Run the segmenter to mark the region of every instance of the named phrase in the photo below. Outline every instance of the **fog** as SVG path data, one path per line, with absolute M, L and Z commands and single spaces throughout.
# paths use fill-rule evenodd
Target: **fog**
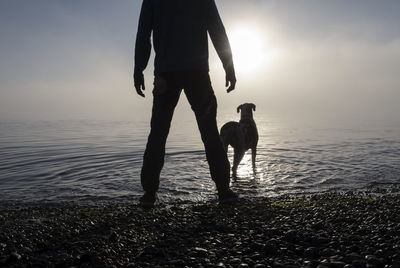
M 214 50 L 210 44 L 210 71 L 221 114 L 234 112 L 238 104 L 245 102 L 255 102 L 259 111 L 292 115 L 301 115 L 307 118 L 320 118 L 396 120 L 400 111 L 400 77 L 398 73 L 400 69 L 400 17 L 400 1 L 349 1 L 249 1 L 217 0 L 229 37 L 240 27 L 253 28 L 265 43 L 257 56 L 246 56 L 256 64 L 260 56 L 267 58 L 256 70 L 238 73 L 237 89 L 228 95 L 225 91 L 224 72 Z M 69 1 L 17 0 L 13 1 L 1 1 L 0 7 L 0 120 L 15 120 L 103 119 L 108 120 L 149 120 L 152 101 L 151 95 L 153 75 L 153 54 L 145 73 L 146 86 L 145 99 L 135 95 L 132 78 L 134 43 L 141 0 L 123 0 L 115 2 L 103 0 Z M 190 116 L 186 99 L 183 94 L 176 113 L 176 118 Z M 234 51 L 234 62 L 240 67 L 235 59 L 240 59 L 242 51 Z M 256 44 L 248 43 L 248 51 Z

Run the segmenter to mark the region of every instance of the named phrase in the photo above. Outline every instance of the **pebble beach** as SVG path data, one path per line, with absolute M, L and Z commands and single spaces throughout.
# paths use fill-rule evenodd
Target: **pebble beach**
M 400 196 L 395 193 L 374 194 L 363 192 L 342 192 L 246 199 L 242 199 L 234 206 L 220 206 L 216 199 L 201 203 L 186 201 L 178 201 L 166 204 L 161 203 L 154 209 L 144 210 L 134 202 L 112 202 L 95 204 L 2 202 L 0 206 L 0 266 L 5 267 L 243 267 L 357 267 L 400 267 Z

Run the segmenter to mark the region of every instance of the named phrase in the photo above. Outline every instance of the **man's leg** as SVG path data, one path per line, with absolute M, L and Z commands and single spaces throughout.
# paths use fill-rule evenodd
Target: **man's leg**
M 217 102 L 211 84 L 208 72 L 192 72 L 185 75 L 184 81 L 185 89 L 185 93 L 192 108 L 196 116 L 197 122 L 205 148 L 207 160 L 210 168 L 211 176 L 215 183 L 221 198 L 221 193 L 225 192 L 229 190 L 230 174 L 230 165 L 225 151 L 220 138 L 216 120 L 217 106 Z
M 153 95 L 154 96 L 153 103 L 151 123 L 151 128 L 143 160 L 143 164 L 141 172 L 141 182 L 145 192 L 151 195 L 155 195 L 159 186 L 159 179 L 161 170 L 164 164 L 165 148 L 166 140 L 170 129 L 170 125 L 177 102 L 178 102 L 181 90 L 174 83 L 174 78 L 170 75 L 160 77 L 160 76 L 155 77 Z

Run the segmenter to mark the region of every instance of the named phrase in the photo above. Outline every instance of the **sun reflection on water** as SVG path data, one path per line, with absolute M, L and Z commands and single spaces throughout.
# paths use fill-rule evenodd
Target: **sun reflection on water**
M 238 167 L 237 174 L 240 178 L 240 176 L 247 177 L 251 177 L 253 176 L 253 172 L 251 160 L 251 153 L 249 152 L 247 152 L 244 156 L 241 162 Z

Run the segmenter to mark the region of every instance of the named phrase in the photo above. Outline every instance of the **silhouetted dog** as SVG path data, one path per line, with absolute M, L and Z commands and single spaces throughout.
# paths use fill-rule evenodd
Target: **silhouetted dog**
M 258 139 L 258 133 L 257 129 L 256 124 L 253 118 L 253 113 L 256 109 L 255 105 L 251 103 L 246 103 L 237 107 L 238 114 L 241 110 L 241 118 L 239 122 L 230 121 L 222 126 L 220 133 L 220 137 L 226 153 L 228 149 L 228 145 L 231 145 L 234 149 L 234 162 L 232 168 L 232 177 L 236 179 L 236 174 L 237 168 L 245 153 L 248 149 L 252 149 L 252 163 L 254 173 L 255 171 L 255 164 L 256 154 Z

